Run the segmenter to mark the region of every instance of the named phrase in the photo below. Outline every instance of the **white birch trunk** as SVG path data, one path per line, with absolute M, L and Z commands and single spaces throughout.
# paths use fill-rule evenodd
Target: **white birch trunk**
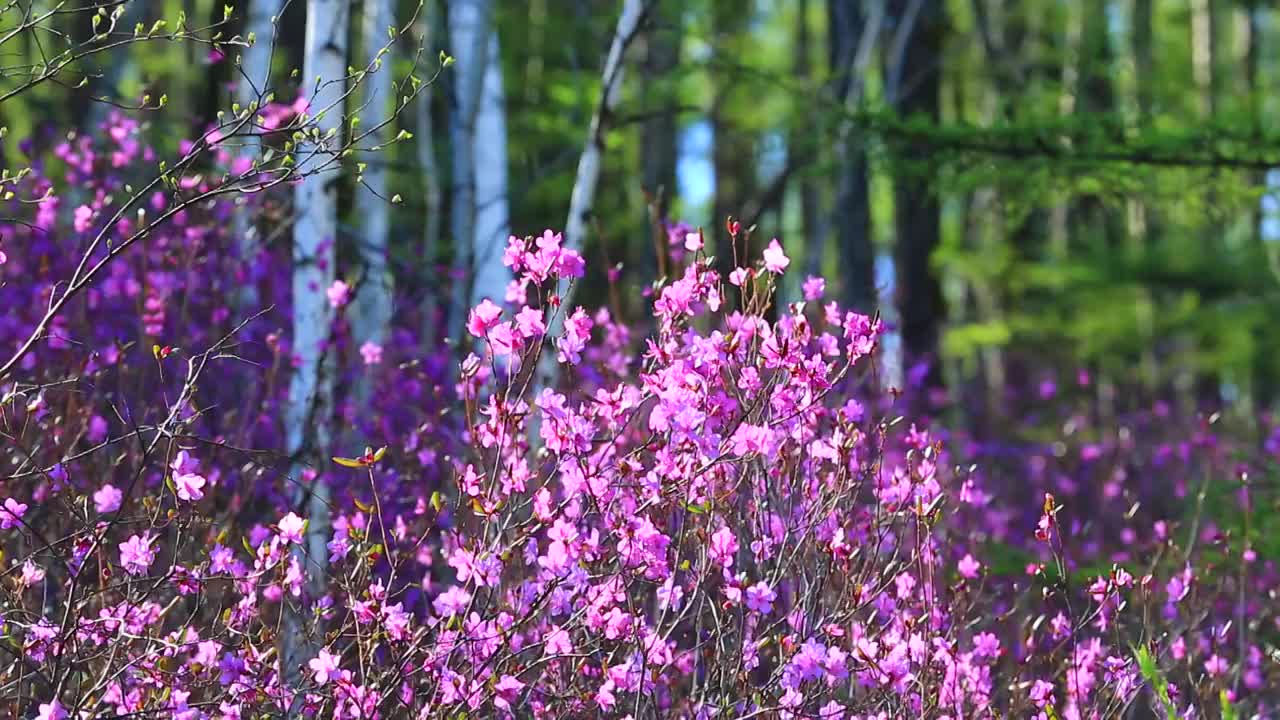
M 451 53 L 456 59 L 453 113 L 451 119 L 452 163 L 453 169 L 451 222 L 453 250 L 453 290 L 447 330 L 449 339 L 454 342 L 461 341 L 463 323 L 469 309 L 468 305 L 477 211 L 476 196 L 475 150 L 477 113 L 484 80 L 490 21 L 488 0 L 455 0 L 449 4 L 448 21 Z
M 363 172 L 364 187 L 357 188 L 356 213 L 361 231 L 359 252 L 364 274 L 350 310 L 352 335 L 357 349 L 369 342 L 385 346 L 389 332 L 393 299 L 393 280 L 388 263 L 388 240 L 390 229 L 389 183 L 386 165 L 377 158 Z M 368 127 L 384 122 L 394 103 L 393 79 L 389 53 L 384 53 L 363 80 L 363 124 Z M 386 43 L 387 31 L 395 22 L 391 0 L 366 0 L 362 27 L 363 47 L 367 53 L 380 53 Z M 358 412 L 363 412 L 370 396 L 369 372 L 360 372 L 354 394 Z M 390 124 L 368 140 L 375 145 L 382 145 L 390 138 Z
M 239 61 L 240 74 L 237 79 L 235 96 L 242 113 L 248 113 L 251 120 L 244 126 L 247 132 L 252 133 L 257 110 L 269 92 L 272 47 L 275 34 L 275 19 L 281 11 L 282 0 L 249 0 L 244 37 L 254 37 L 254 44 L 242 51 Z M 241 262 L 246 264 L 246 271 L 258 252 L 257 229 L 248 211 L 241 205 L 234 214 L 233 225 Z M 238 294 L 238 309 L 247 315 L 258 310 L 259 299 L 256 286 L 251 282 L 242 282 Z M 242 139 L 242 151 L 251 158 L 257 159 L 260 145 L 258 138 L 251 135 Z
M 592 209 L 601 170 L 604 143 L 605 123 L 616 107 L 624 73 L 623 58 L 627 47 L 637 34 L 647 8 L 647 0 L 624 0 L 623 6 L 602 73 L 603 80 L 600 100 L 592 117 L 587 137 L 578 165 L 564 235 L 564 247 L 581 252 L 584 246 L 587 228 L 587 217 Z M 541 389 L 553 385 L 558 374 L 558 365 L 555 351 L 549 347 L 544 349 L 538 367 L 533 396 L 537 396 Z M 572 313 L 572 289 L 562 282 L 559 294 L 562 298 L 561 310 L 552 317 L 546 338 L 553 339 L 563 333 L 563 320 Z
M 507 286 L 513 276 L 509 268 L 502 263 L 502 256 L 510 233 L 509 218 L 507 138 L 503 76 L 497 33 L 490 31 L 482 90 L 476 116 L 473 158 L 475 163 L 476 205 L 472 265 L 472 284 L 469 306 L 474 306 L 486 297 L 498 304 L 503 304 Z
M 293 258 L 293 351 L 299 361 L 290 381 L 287 415 L 287 448 L 295 462 L 291 475 L 297 480 L 308 463 L 319 463 L 330 444 L 333 378 L 325 347 L 329 338 L 334 315 L 325 292 L 335 280 L 337 225 L 336 165 L 328 164 L 324 172 L 316 172 L 327 163 L 334 163 L 333 154 L 341 147 L 344 119 L 342 101 L 345 86 L 349 3 L 344 0 L 308 0 L 303 79 L 309 96 L 309 113 L 322 137 L 335 130 L 319 147 L 310 142 L 299 144 L 298 167 L 306 176 L 296 189 Z M 309 494 L 308 562 L 313 588 L 323 583 L 329 528 L 327 487 L 317 482 Z

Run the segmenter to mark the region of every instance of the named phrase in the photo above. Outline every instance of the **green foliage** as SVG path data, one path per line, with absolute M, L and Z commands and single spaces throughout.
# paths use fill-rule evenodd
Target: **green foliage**
M 983 354 L 1031 350 L 1062 364 L 1103 366 L 1118 379 L 1161 384 L 1182 371 L 1217 376 L 1250 392 L 1259 382 L 1280 385 L 1280 359 L 1267 351 L 1280 341 L 1271 319 L 1280 309 L 1280 243 L 1264 242 L 1260 221 L 1266 169 L 1280 164 L 1280 126 L 1272 119 L 1278 102 L 1259 81 L 1273 73 L 1274 10 L 1212 3 L 1214 33 L 1207 67 L 1190 42 L 1193 19 L 1184 4 L 1155 2 L 1152 18 L 1135 17 L 1133 3 L 946 0 L 939 119 L 903 117 L 888 102 L 897 20 L 887 16 L 864 71 L 860 103 L 837 98 L 825 1 L 757 3 L 661 0 L 645 32 L 628 54 L 619 110 L 606 137 L 603 174 L 592 213 L 610 233 L 588 232 L 588 255 L 623 264 L 623 283 L 648 284 L 656 264 L 645 202 L 644 163 L 655 154 L 688 156 L 677 143 L 658 146 L 643 135 L 649 117 L 671 116 L 680 132 L 715 122 L 723 177 L 701 179 L 721 190 L 717 211 L 740 215 L 760 205 L 761 235 L 777 234 L 806 271 L 805 251 L 826 243 L 816 266 L 836 298 L 842 290 L 840 230 L 833 227 L 837 190 L 847 169 L 835 147 L 842 131 L 867 154 L 871 232 L 877 251 L 888 252 L 899 239 L 892 206 L 895 186 L 925 184 L 944 201 L 942 241 L 931 264 L 949 290 L 940 348 L 970 377 Z M 527 234 L 564 226 L 579 153 L 600 91 L 600 71 L 618 11 L 617 3 L 579 3 L 570 11 L 553 0 L 534 1 L 495 8 L 506 88 L 512 232 Z M 84 129 L 89 94 L 135 103 L 148 94 L 147 135 L 165 157 L 208 119 L 194 116 L 210 92 L 218 95 L 214 110 L 231 108 L 228 69 L 209 64 L 204 43 L 146 39 L 227 19 L 229 7 L 217 0 L 166 0 L 118 7 L 117 32 L 145 40 L 74 64 L 64 82 L 45 84 L 4 108 L 3 166 L 19 169 L 18 144 L 43 123 Z M 397 197 L 396 267 L 417 266 L 426 187 L 416 157 L 423 142 L 436 154 L 440 187 L 449 188 L 448 94 L 442 85 L 433 98 L 434 137 L 417 137 L 399 125 L 382 151 Z M 443 4 L 428 2 L 423 9 L 434 21 L 435 44 L 415 57 L 408 32 L 384 59 L 396 77 L 428 77 L 434 64 L 451 64 Z M 289 103 L 296 89 L 304 4 L 294 3 L 281 20 L 275 60 L 277 98 Z M 671 215 L 717 230 L 724 220 L 676 196 Z M 602 266 L 591 268 L 578 297 L 590 305 L 609 297 Z M 763 197 L 778 158 L 792 169 L 785 192 Z M 819 226 L 801 212 L 800 181 L 814 189 Z M 234 39 L 247 3 L 235 3 L 221 42 Z M 40 48 L 11 42 L 13 57 L 32 62 Z M 373 51 L 355 44 L 349 63 L 360 70 Z M 623 311 L 640 308 L 638 292 L 619 293 Z M 418 3 L 402 0 L 395 15 L 405 22 Z M 653 46 L 674 55 L 664 64 L 649 55 Z M 341 194 L 348 209 L 353 190 L 348 179 Z
M 1134 647 L 1133 652 L 1142 676 L 1152 688 L 1158 701 L 1165 712 L 1167 720 L 1177 720 L 1177 710 L 1170 697 L 1168 682 L 1154 657 L 1146 647 Z

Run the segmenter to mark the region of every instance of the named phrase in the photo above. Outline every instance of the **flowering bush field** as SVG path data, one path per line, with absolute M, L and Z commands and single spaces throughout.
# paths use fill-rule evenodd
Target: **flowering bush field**
M 776 240 L 722 278 L 695 233 L 673 232 L 681 265 L 654 294 L 651 336 L 638 338 L 623 317 L 562 305 L 556 288 L 581 277 L 588 262 L 552 231 L 511 240 L 502 261 L 517 275 L 509 295 L 480 302 L 465 323 L 471 352 L 453 369 L 444 350 L 419 347 L 414 306 L 403 300 L 391 343 L 355 345 L 342 312 L 359 283 L 313 288 L 340 311 L 329 345 L 346 427 L 337 459 L 290 478 L 279 419 L 290 369 L 288 251 L 269 241 L 247 258 L 231 236 L 233 213 L 251 211 L 265 228 L 278 210 L 267 192 L 260 198 L 211 197 L 182 211 L 64 308 L 1 391 L 0 550 L 0 711 L 19 718 L 497 717 L 962 718 L 1272 717 L 1280 698 L 1274 643 L 1280 623 L 1273 500 L 1262 483 L 1280 443 L 1247 443 L 1214 418 L 1184 418 L 1162 405 L 1099 426 L 1083 393 L 1045 383 L 1034 406 L 1052 440 L 992 442 L 907 411 L 912 398 L 881 390 L 877 356 L 883 323 L 824 299 L 821 279 L 804 282 L 805 303 L 775 307 L 775 285 L 792 263 Z M 0 348 L 17 348 L 41 319 L 148 150 L 128 119 L 114 118 L 99 144 L 83 138 L 28 144 L 36 169 L 7 203 L 0 252 Z M 218 183 L 217 167 L 153 197 L 148 210 L 107 228 L 113 236 Z M 318 480 L 332 489 L 328 523 L 319 534 L 298 492 Z M 541 388 L 533 371 L 545 353 L 561 365 L 561 383 Z M 248 285 L 268 310 L 246 310 L 234 301 Z M 364 377 L 375 387 L 366 403 L 344 390 Z

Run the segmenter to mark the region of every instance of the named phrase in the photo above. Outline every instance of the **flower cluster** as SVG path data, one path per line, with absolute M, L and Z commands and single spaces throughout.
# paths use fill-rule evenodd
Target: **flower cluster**
M 286 253 L 241 258 L 224 229 L 234 208 L 213 201 L 176 218 L 52 327 L 0 407 L 7 470 L 0 478 L 0 622 L 13 656 L 0 683 L 23 717 L 325 718 L 572 717 L 990 718 L 1113 718 L 1143 707 L 1182 717 L 1274 713 L 1280 676 L 1266 639 L 1280 627 L 1280 574 L 1259 543 L 1248 471 L 1229 473 L 1231 492 L 1215 493 L 1227 453 L 1207 425 L 1180 441 L 1153 439 L 1170 424 L 1128 422 L 1121 431 L 1002 454 L 953 428 L 902 415 L 904 403 L 880 388 L 877 356 L 885 325 L 826 298 L 821 277 L 803 283 L 804 303 L 775 308 L 776 282 L 792 265 L 780 240 L 724 277 L 704 252 L 704 233 L 673 225 L 674 266 L 653 294 L 653 333 L 639 340 L 611 313 L 568 306 L 557 291 L 585 273 L 586 261 L 555 233 L 511 238 L 502 260 L 516 275 L 506 294 L 472 307 L 465 324 L 472 350 L 448 388 L 415 346 L 409 326 L 395 327 L 388 344 L 353 346 L 342 312 L 353 289 L 344 283 L 321 289 L 335 309 L 340 394 L 355 376 L 376 379 L 369 407 L 340 402 L 336 413 L 389 447 L 291 478 L 281 456 L 280 389 L 289 370 L 288 340 L 275 330 L 247 328 L 241 363 L 221 360 L 236 320 L 224 300 L 245 281 L 268 297 L 289 268 Z M 82 198 L 13 208 L 34 215 L 9 229 L 23 240 L 6 247 L 0 300 L 20 311 L 0 317 L 0 344 L 15 344 L 29 331 L 68 262 L 57 239 L 122 228 L 103 224 L 129 161 L 147 152 L 128 122 L 112 120 L 107 151 L 78 139 L 55 150 Z M 330 488 L 329 503 L 298 502 L 297 486 Z M 1225 509 L 1212 520 L 1202 509 L 1234 503 L 1244 521 L 1236 532 Z M 1142 471 L 1173 487 L 1173 494 L 1129 480 Z M 560 382 L 544 385 L 536 369 L 555 362 Z M 28 190 L 43 194 L 55 181 L 37 173 Z

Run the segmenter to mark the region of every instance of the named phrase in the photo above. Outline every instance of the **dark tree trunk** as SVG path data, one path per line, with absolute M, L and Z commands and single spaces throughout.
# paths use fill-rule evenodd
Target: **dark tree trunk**
M 904 354 L 908 367 L 920 361 L 930 362 L 930 370 L 922 377 L 925 386 L 936 387 L 942 385 L 938 357 L 940 328 L 945 312 L 940 282 L 931 265 L 931 258 L 940 242 L 940 208 L 937 196 L 919 174 L 923 158 L 912 157 L 910 172 L 897 178 L 895 192 L 897 298 Z M 895 95 L 899 112 L 904 117 L 923 116 L 935 122 L 939 121 L 943 24 L 941 0 L 925 0 L 916 17 L 902 57 L 901 82 Z M 902 22 L 911 3 L 907 0 L 896 0 L 891 4 L 896 22 Z
M 753 256 L 758 257 L 763 246 L 760 238 L 752 238 L 754 249 L 746 247 L 744 237 L 747 227 L 732 245 L 724 223 L 731 216 L 744 221 L 745 205 L 754 194 L 757 170 L 754 138 L 733 116 L 742 105 L 736 69 L 727 68 L 717 82 L 716 98 L 711 111 L 713 134 L 713 163 L 715 182 L 713 210 L 707 235 L 715 238 L 716 268 L 725 279 L 736 265 L 748 266 Z M 727 53 L 738 52 L 741 37 L 747 29 L 751 14 L 736 0 L 715 0 L 713 10 L 717 47 Z
M 644 45 L 641 78 L 642 103 L 645 111 L 652 113 L 643 123 L 641 131 L 641 166 L 643 189 L 652 198 L 653 208 L 646 210 L 651 233 L 655 240 L 653 246 L 641 246 L 636 260 L 646 284 L 656 278 L 659 271 L 658 252 L 665 251 L 661 222 L 668 217 L 672 199 L 676 195 L 677 118 L 673 108 L 674 98 L 669 86 L 671 75 L 677 66 L 681 47 L 681 9 L 675 2 L 658 3 L 653 13 L 653 29 L 638 40 Z
M 834 222 L 835 244 L 839 248 L 840 296 L 847 306 L 865 313 L 871 312 L 877 304 L 874 269 L 875 261 L 871 233 L 868 171 L 864 150 L 857 142 L 849 141 L 841 150 Z M 861 3 L 854 0 L 828 0 L 829 60 L 832 73 L 838 77 L 837 96 L 847 98 L 856 79 L 852 77 L 858 45 L 867 20 Z

